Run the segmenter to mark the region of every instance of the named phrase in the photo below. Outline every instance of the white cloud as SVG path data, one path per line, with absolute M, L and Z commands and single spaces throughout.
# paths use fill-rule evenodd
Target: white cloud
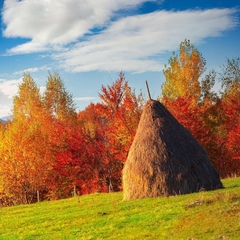
M 51 69 L 51 67 L 49 67 L 45 65 L 44 66 L 38 67 L 29 68 L 12 73 L 17 75 L 20 74 L 22 75 L 24 72 L 33 73 L 41 71 L 46 71 Z
M 7 50 L 7 55 L 22 54 L 34 53 L 38 52 L 42 52 L 47 51 L 52 49 L 48 46 L 48 47 L 43 44 L 36 42 L 32 41 L 28 42 L 17 46 Z
M 85 41 L 74 44 L 69 50 L 62 53 L 56 53 L 53 57 L 61 62 L 61 66 L 68 70 L 75 72 L 98 70 L 117 71 L 121 70 L 134 72 L 155 71 L 162 71 L 163 66 L 161 63 L 161 54 L 167 51 L 171 51 L 178 48 L 180 42 L 187 38 L 194 44 L 202 42 L 206 38 L 220 36 L 225 31 L 233 28 L 238 24 L 232 16 L 236 10 L 232 9 L 213 9 L 211 10 L 180 11 L 176 12 L 159 11 L 143 15 L 134 16 L 123 18 L 111 24 L 108 28 L 97 35 L 91 36 Z
M 99 99 L 95 97 L 94 97 L 76 97 L 72 99 L 75 101 L 94 101 Z
M 45 51 L 50 47 L 67 44 L 75 41 L 86 34 L 91 32 L 91 29 L 98 27 L 103 28 L 118 10 L 127 9 L 134 7 L 146 1 L 146 0 L 96 0 L 60 0 L 56 1 L 44 0 L 27 0 L 23 1 L 11 0 L 7 0 L 4 2 L 3 15 L 3 20 L 6 25 L 6 27 L 3 32 L 5 37 L 19 37 L 32 39 L 29 42 L 15 47 L 9 50 L 9 54 L 30 53 L 28 52 Z
M 14 96 L 18 93 L 19 87 L 19 86 L 22 82 L 22 78 L 19 79 L 9 80 L 4 79 L 0 79 L 0 118 L 7 115 L 11 114 L 11 110 L 13 103 L 13 96 Z M 39 87 L 40 91 L 40 94 L 43 94 L 46 89 L 46 87 L 45 86 L 41 86 Z M 34 69 L 31 70 L 34 71 Z M 30 70 L 29 68 L 28 70 Z
M 0 94 L 7 96 L 7 98 L 12 99 L 13 96 L 17 93 L 19 84 L 21 83 L 22 79 L 21 77 L 21 79 L 13 80 L 8 80 L 0 79 Z M 0 99 L 1 101 L 1 96 Z
M 183 41 L 185 38 L 190 39 L 193 44 L 198 44 L 202 42 L 207 38 L 220 36 L 225 31 L 230 30 L 237 26 L 238 22 L 234 17 L 238 10 L 236 9 L 221 9 L 199 10 L 177 11 L 156 11 L 148 14 L 129 16 L 117 15 L 120 10 L 135 8 L 146 1 L 146 0 L 71 0 L 60 0 L 56 1 L 44 0 L 26 0 L 22 1 L 12 0 L 6 0 L 4 3 L 3 14 L 3 20 L 6 25 L 4 32 L 4 36 L 9 37 L 18 37 L 29 38 L 28 42 L 8 50 L 8 54 L 18 54 L 45 51 L 53 52 L 52 58 L 58 61 L 60 67 L 73 72 L 84 72 L 97 70 L 106 71 L 120 71 L 120 70 L 133 72 L 162 71 L 165 60 L 161 59 L 162 54 L 171 51 L 178 49 L 179 43 Z M 151 0 L 160 3 L 164 1 Z M 98 33 L 93 31 L 98 27 Z M 114 16 L 117 16 L 113 22 Z
M 40 93 L 42 95 L 43 97 L 43 95 L 46 90 L 46 86 L 41 86 L 39 87 Z
M 3 105 L 5 104 L 0 104 L 0 118 L 11 115 L 11 104 Z
M 17 93 L 18 89 L 18 85 L 21 83 L 22 79 L 10 80 L 0 79 L 0 117 L 7 116 L 11 114 L 11 110 L 13 98 L 13 96 Z

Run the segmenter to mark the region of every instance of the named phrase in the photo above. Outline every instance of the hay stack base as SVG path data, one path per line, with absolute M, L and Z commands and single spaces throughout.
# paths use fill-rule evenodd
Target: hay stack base
M 151 100 L 146 103 L 143 111 L 136 134 L 123 169 L 123 191 L 125 200 L 157 197 L 184 194 L 195 192 L 199 192 L 201 189 L 210 190 L 218 189 L 223 187 L 218 173 L 213 166 L 205 151 L 195 139 L 188 130 L 183 127 L 159 101 Z

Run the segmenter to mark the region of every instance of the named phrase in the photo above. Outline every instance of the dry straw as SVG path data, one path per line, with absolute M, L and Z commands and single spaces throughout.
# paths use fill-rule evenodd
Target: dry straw
M 201 189 L 210 190 L 218 189 L 223 187 L 218 173 L 214 168 L 208 156 L 204 150 L 187 129 L 184 128 L 162 104 L 158 101 L 150 99 L 145 105 L 134 140 L 129 152 L 123 171 L 123 191 L 125 200 L 156 197 L 161 196 L 166 196 L 191 193 L 200 191 Z

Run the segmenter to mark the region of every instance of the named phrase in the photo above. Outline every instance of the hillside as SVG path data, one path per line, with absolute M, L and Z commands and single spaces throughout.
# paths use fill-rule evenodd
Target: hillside
M 0 123 L 6 124 L 6 121 L 0 118 Z
M 122 201 L 122 193 L 101 194 L 99 193 L 63 200 L 48 202 L 44 202 L 32 205 L 25 205 L 0 209 L 0 239 L 232 239 L 236 240 L 240 238 L 240 178 L 224 179 L 223 182 L 225 189 L 209 192 L 203 192 L 166 198 L 147 199 L 130 201 L 126 202 Z
M 7 122 L 9 119 L 11 121 L 12 120 L 12 116 L 3 116 L 5 117 L 0 117 L 0 120 L 4 122 Z

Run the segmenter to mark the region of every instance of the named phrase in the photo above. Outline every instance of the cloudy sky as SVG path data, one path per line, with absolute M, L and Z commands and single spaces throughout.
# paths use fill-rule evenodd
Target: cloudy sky
M 162 71 L 173 51 L 178 51 L 180 42 L 187 38 L 200 51 L 207 62 L 207 72 L 213 68 L 217 70 L 226 62 L 226 58 L 233 58 L 240 55 L 240 7 L 239 0 L 203 0 L 199 1 L 189 0 L 154 0 L 150 1 L 140 0 L 43 0 L 0 0 L 1 15 L 0 54 L 0 117 L 11 114 L 12 96 L 17 93 L 18 85 L 21 81 L 23 72 L 28 71 L 39 87 L 44 88 L 47 78 L 48 72 L 58 72 L 64 81 L 66 89 L 73 95 L 78 110 L 82 110 L 91 102 L 96 102 L 100 101 L 98 97 L 102 85 L 110 84 L 117 79 L 119 71 L 123 71 L 130 85 L 138 93 L 142 90 L 146 97 L 144 82 L 148 80 L 153 98 L 157 98 L 161 92 L 161 86 L 164 80 Z

